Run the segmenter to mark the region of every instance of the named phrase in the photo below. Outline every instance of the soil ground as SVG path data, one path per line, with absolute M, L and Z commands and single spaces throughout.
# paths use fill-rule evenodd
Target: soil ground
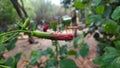
M 12 50 L 4 54 L 5 57 L 7 58 L 16 54 L 20 52 L 22 52 L 26 55 L 23 57 L 22 56 L 17 66 L 17 68 L 25 68 L 25 65 L 27 64 L 27 60 L 28 62 L 30 58 L 30 52 L 33 50 L 44 49 L 48 47 L 50 47 L 54 49 L 54 47 L 52 45 L 51 40 L 45 39 L 43 39 L 35 38 L 35 41 L 39 42 L 35 44 L 29 44 L 27 40 L 29 39 L 26 38 L 24 39 L 19 39 L 16 44 L 16 47 Z M 69 56 L 69 58 L 73 59 L 74 60 L 75 60 L 76 64 L 77 64 L 78 68 L 96 68 L 96 66 L 97 65 L 93 64 L 92 60 L 96 57 L 97 53 L 96 47 L 97 43 L 97 40 L 96 42 L 92 36 L 89 37 L 87 37 L 84 39 L 87 44 L 88 44 L 90 48 L 89 55 L 87 57 L 83 58 L 81 57 L 78 59 L 74 59 L 76 57 L 74 56 Z M 60 45 L 62 45 L 66 44 L 70 47 L 67 49 L 74 49 L 72 42 L 60 41 L 59 40 Z M 45 61 L 46 60 L 46 56 L 45 58 L 44 56 L 40 58 L 41 60 Z M 35 65 L 33 68 L 37 68 Z M 75 50 L 77 50 L 76 48 Z

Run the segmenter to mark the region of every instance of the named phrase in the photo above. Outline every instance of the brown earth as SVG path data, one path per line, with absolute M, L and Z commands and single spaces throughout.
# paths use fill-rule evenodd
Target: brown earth
M 44 39 L 40 39 L 36 38 L 34 39 L 39 43 L 35 44 L 29 44 L 27 40 L 28 39 L 18 40 L 17 44 L 16 42 L 16 47 L 12 50 L 4 54 L 5 57 L 7 58 L 16 54 L 16 53 L 23 52 L 25 55 L 20 58 L 22 59 L 20 59 L 18 64 L 17 67 L 18 68 L 26 68 L 25 65 L 29 62 L 30 56 L 30 52 L 33 50 L 44 49 L 48 47 L 50 47 L 54 49 L 54 47 L 52 45 L 51 40 Z M 92 60 L 96 57 L 97 53 L 96 46 L 97 43 L 92 36 L 88 36 L 90 37 L 87 37 L 84 39 L 87 44 L 88 44 L 90 48 L 89 55 L 88 56 L 84 58 L 80 57 L 79 59 L 73 59 L 76 57 L 74 56 L 70 56 L 67 58 L 71 58 L 71 59 L 75 60 L 76 64 L 77 64 L 78 68 L 96 68 L 96 66 L 97 65 L 93 64 Z M 74 49 L 72 42 L 59 41 L 60 45 L 66 44 L 70 47 L 67 49 L 73 49 L 77 51 L 78 51 L 78 49 Z M 40 58 L 41 61 L 45 61 L 46 59 L 46 57 L 44 56 Z M 36 66 L 32 68 L 38 68 Z

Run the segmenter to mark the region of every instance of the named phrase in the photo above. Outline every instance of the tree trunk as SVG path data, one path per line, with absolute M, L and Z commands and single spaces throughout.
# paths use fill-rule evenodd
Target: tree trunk
M 18 2 L 18 0 L 11 0 L 11 2 L 16 10 L 19 16 L 19 17 L 22 19 L 23 23 L 28 16 L 26 11 L 25 10 L 23 0 L 20 0 L 22 4 L 22 7 Z M 34 43 L 34 40 L 30 34 L 28 34 L 29 38 L 29 40 L 28 40 L 30 44 Z
M 25 19 L 22 13 L 21 8 L 18 2 L 18 0 L 11 0 L 11 2 L 16 10 L 19 16 L 22 20 L 24 23 Z

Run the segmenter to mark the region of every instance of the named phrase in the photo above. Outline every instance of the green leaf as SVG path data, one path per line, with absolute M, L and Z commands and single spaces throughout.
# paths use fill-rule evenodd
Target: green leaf
M 36 30 L 36 25 L 37 25 L 34 21 L 32 24 L 32 31 L 35 30 Z
M 116 57 L 118 58 L 115 58 L 111 64 L 111 68 L 120 68 L 120 57 Z
M 5 64 L 7 66 L 11 66 L 9 67 L 15 68 L 16 65 L 15 64 L 14 58 L 13 57 L 9 57 L 11 58 L 8 58 Z
M 102 58 L 104 57 L 100 56 L 98 57 L 97 57 L 92 61 L 96 64 L 101 65 L 103 62 Z
M 77 53 L 75 57 L 76 58 L 80 58 L 81 57 L 80 53 Z
M 92 5 L 95 6 L 99 5 L 101 1 L 102 0 L 92 0 Z
M 107 19 L 106 23 L 107 22 L 108 23 L 112 23 L 116 24 L 118 22 L 115 22 L 115 21 L 111 19 Z
M 22 24 L 22 28 L 23 30 L 27 28 L 31 20 L 29 17 L 25 20 L 25 21 L 23 25 Z
M 19 22 L 21 21 L 17 22 L 16 21 L 16 25 L 19 27 L 22 27 L 23 23 L 24 22 Z
M 72 50 L 69 50 L 68 53 L 70 55 L 76 55 L 77 54 L 76 51 Z
M 109 18 L 111 14 L 112 10 L 112 7 L 110 6 L 106 6 L 104 10 L 104 13 L 102 14 L 105 18 Z
M 103 21 L 101 17 L 98 15 L 93 15 L 88 17 L 87 16 L 86 23 L 87 24 L 95 23 L 102 22 Z
M 119 1 L 118 0 L 110 0 L 110 3 L 114 3 Z
M 1 58 L 0 60 L 0 64 L 4 64 L 6 61 L 6 60 Z
M 74 39 L 73 42 L 74 47 L 77 48 L 78 46 L 78 42 L 83 39 L 84 35 L 83 32 L 82 34 Z
M 31 52 L 31 56 L 33 56 L 37 54 L 37 51 L 32 50 Z
M 5 46 L 3 45 L 4 46 L 0 46 L 0 54 L 3 54 L 5 51 Z
M 6 45 L 7 50 L 12 50 L 14 48 L 17 41 L 17 38 L 11 40 L 10 41 L 8 44 L 9 45 Z
M 103 58 L 104 64 L 107 64 L 112 63 L 112 62 L 115 58 L 119 56 L 119 54 L 109 53 L 110 54 L 106 54 Z
M 51 54 L 53 52 L 52 48 L 49 48 L 49 47 L 43 52 L 46 52 L 45 56 L 46 55 Z
M 104 64 L 107 64 L 112 62 L 115 58 L 119 56 L 119 54 L 117 50 L 118 49 L 116 49 L 112 47 L 106 47 L 105 50 L 104 57 L 103 58 Z
M 88 55 L 89 51 L 89 47 L 85 42 L 80 48 L 80 54 L 82 57 L 86 57 Z
M 56 67 L 58 64 L 56 60 L 52 58 L 51 58 L 47 60 L 46 63 L 46 64 L 45 68 L 56 68 Z
M 65 60 L 60 60 L 60 68 L 78 68 L 74 61 L 70 59 L 63 59 Z
M 0 65 L 0 68 L 12 68 L 4 65 Z
M 112 47 L 106 47 L 104 51 L 106 52 L 103 54 L 103 55 L 96 58 L 95 58 L 93 62 L 96 64 L 100 65 L 100 68 L 117 68 L 117 64 L 115 64 L 116 62 L 116 58 L 120 56 L 117 49 L 116 49 Z M 118 59 L 117 58 L 118 61 L 117 62 L 120 60 Z
M 0 46 L 4 45 L 3 44 L 3 36 L 0 36 Z
M 102 15 L 104 11 L 104 6 L 102 5 L 98 6 L 97 5 L 96 12 L 97 14 Z
M 21 57 L 22 53 L 19 53 L 14 56 L 16 64 L 17 64 L 17 63 Z
M 66 55 L 67 53 L 67 45 L 64 45 L 60 47 L 60 55 Z
M 56 22 L 52 22 L 51 21 L 50 26 L 53 30 L 54 31 L 58 30 L 57 29 L 57 26 L 58 22 L 54 21 Z
M 75 8 L 80 9 L 84 8 L 86 6 L 81 2 L 74 2 L 74 4 Z
M 53 52 L 52 48 L 48 47 L 47 49 L 42 52 L 42 55 L 51 55 Z
M 7 59 L 5 64 L 6 66 L 10 66 L 12 68 L 17 68 L 17 64 L 21 56 L 21 53 L 19 53 L 14 56 Z
M 32 51 L 31 54 L 30 64 L 33 65 L 35 65 L 36 64 L 38 59 L 42 56 L 42 52 L 44 51 L 40 50 L 38 51 Z
M 90 25 L 91 23 L 91 22 L 90 18 L 86 18 L 85 23 L 86 25 Z
M 112 47 L 105 47 L 104 51 L 105 49 L 105 53 L 109 54 L 110 53 L 117 53 L 117 49 L 116 49 Z
M 110 22 L 106 23 L 102 25 L 102 29 L 108 32 L 116 32 L 114 33 L 118 32 L 118 25 L 115 23 L 108 23 Z
M 71 20 L 72 19 L 64 20 L 63 18 L 62 23 L 62 24 L 67 25 L 69 25 Z
M 52 45 L 55 46 L 57 46 L 59 44 L 58 41 L 54 40 L 56 41 L 52 41 Z
M 111 15 L 114 20 L 116 20 L 120 19 L 120 6 L 119 6 L 116 8 L 115 9 L 112 14 L 113 15 Z
M 59 56 L 60 60 L 66 59 L 68 57 L 66 56 L 60 56 L 60 58 Z
M 75 48 L 79 47 L 78 46 L 78 42 L 80 39 L 80 37 L 76 37 L 73 42 Z
M 31 53 L 31 57 L 30 62 L 31 65 L 35 65 L 36 64 L 38 59 L 42 56 L 44 55 L 48 55 L 52 53 L 52 49 L 50 48 L 45 49 L 47 50 L 42 50 L 34 51 L 34 49 Z
M 120 46 L 120 40 L 116 40 L 118 41 L 114 41 L 114 43 L 117 49 L 118 48 L 119 50 Z

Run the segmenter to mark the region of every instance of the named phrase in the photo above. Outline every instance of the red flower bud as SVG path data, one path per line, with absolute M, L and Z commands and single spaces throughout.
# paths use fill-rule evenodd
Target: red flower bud
M 52 38 L 50 39 L 55 40 L 63 40 L 68 41 L 69 40 L 73 40 L 73 36 L 74 38 L 73 34 L 60 34 L 52 33 L 51 37 L 52 35 Z
M 50 27 L 46 24 L 44 24 L 43 27 L 43 31 L 46 32 L 47 32 L 48 27 Z

